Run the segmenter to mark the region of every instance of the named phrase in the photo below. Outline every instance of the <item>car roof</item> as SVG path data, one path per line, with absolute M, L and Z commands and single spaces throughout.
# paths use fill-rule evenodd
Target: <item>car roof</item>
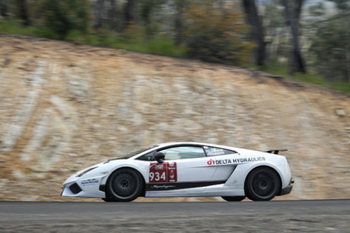
M 225 148 L 236 149 L 240 149 L 238 148 L 237 148 L 229 146 L 214 144 L 199 142 L 164 142 L 166 143 L 162 143 L 155 145 L 158 147 L 163 147 L 181 145 L 192 145 L 205 146 L 218 147 Z

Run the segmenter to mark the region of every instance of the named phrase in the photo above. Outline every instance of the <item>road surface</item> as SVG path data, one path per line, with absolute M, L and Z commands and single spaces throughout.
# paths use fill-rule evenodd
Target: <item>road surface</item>
M 81 202 L 0 202 L 0 233 L 17 232 L 24 232 L 28 233 L 35 232 L 116 232 L 153 232 L 157 233 L 170 232 L 300 232 L 350 232 L 350 200 L 316 200 L 312 201 L 301 201 L 239 202 L 185 202 L 158 203 L 154 202 L 112 203 L 95 202 L 91 203 Z

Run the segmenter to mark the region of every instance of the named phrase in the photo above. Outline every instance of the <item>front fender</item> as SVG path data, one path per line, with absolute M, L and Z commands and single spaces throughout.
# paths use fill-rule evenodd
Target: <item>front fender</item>
M 109 177 L 112 174 L 117 170 L 123 168 L 128 168 L 133 169 L 139 172 L 143 178 L 146 184 L 147 183 L 149 179 L 149 167 L 150 163 L 146 161 L 140 161 L 132 160 L 132 162 L 127 162 L 119 164 L 115 164 L 111 163 L 110 165 L 105 166 L 105 176 L 101 181 L 100 185 L 106 185 Z

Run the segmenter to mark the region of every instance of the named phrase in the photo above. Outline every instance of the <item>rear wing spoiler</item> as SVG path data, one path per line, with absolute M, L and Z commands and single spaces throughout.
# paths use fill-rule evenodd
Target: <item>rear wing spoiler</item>
M 289 149 L 277 149 L 273 150 L 269 150 L 264 152 L 274 154 L 279 154 L 279 152 L 289 151 L 287 150 Z

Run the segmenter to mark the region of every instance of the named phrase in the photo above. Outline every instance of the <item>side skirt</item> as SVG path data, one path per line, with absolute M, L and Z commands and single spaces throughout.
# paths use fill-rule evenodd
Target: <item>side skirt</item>
M 204 187 L 214 185 L 223 184 L 227 181 L 224 180 L 223 181 L 203 182 L 194 182 L 174 183 L 156 183 L 146 184 L 146 191 L 164 191 L 173 190 L 186 189 Z

